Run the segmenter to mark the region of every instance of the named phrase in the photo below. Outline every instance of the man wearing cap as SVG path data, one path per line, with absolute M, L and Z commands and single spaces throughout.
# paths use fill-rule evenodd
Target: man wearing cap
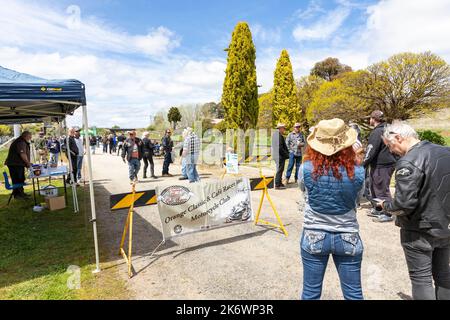
M 294 125 L 294 130 L 288 136 L 286 140 L 286 144 L 288 148 L 289 152 L 289 160 L 288 167 L 286 175 L 286 184 L 288 184 L 295 164 L 295 183 L 297 183 L 299 170 L 301 164 L 302 156 L 302 149 L 305 145 L 305 139 L 303 135 L 300 131 L 301 125 L 299 122 Z
M 122 153 L 122 158 L 124 163 L 128 161 L 130 183 L 132 184 L 138 182 L 138 174 L 141 165 L 140 161 L 142 160 L 143 156 L 143 144 L 142 140 L 137 137 L 135 131 L 129 131 L 129 138 L 125 142 L 123 146 Z
M 272 138 L 272 156 L 277 166 L 277 170 L 275 180 L 275 189 L 281 190 L 282 189 L 286 189 L 286 186 L 282 184 L 282 178 L 285 167 L 285 163 L 288 158 L 289 160 L 289 151 L 284 136 L 283 136 L 286 131 L 286 126 L 280 122 L 277 126 L 278 132 L 275 132 Z
M 392 201 L 392 197 L 390 191 L 390 186 L 391 178 L 395 170 L 396 158 L 389 150 L 383 141 L 382 136 L 386 126 L 383 112 L 379 110 L 372 111 L 370 118 L 370 125 L 374 128 L 369 137 L 363 165 L 366 169 L 369 168 L 370 172 L 370 188 L 371 198 L 376 199 Z M 389 222 L 394 220 L 391 214 L 385 211 L 377 211 L 374 207 L 368 215 L 375 217 L 372 221 L 379 222 Z

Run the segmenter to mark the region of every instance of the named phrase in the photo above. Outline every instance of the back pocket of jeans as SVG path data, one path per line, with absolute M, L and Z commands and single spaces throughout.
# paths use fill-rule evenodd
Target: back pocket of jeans
M 362 254 L 363 250 L 363 247 L 362 242 L 358 233 L 342 233 L 341 235 L 342 243 L 345 255 L 354 256 Z
M 323 249 L 324 241 L 326 235 L 325 232 L 315 231 L 309 230 L 305 230 L 304 233 L 302 244 L 302 248 L 306 251 L 311 254 L 318 254 L 322 253 Z

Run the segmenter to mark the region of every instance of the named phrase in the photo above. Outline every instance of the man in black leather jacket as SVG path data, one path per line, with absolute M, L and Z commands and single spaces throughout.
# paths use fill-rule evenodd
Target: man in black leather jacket
M 401 243 L 404 250 L 412 286 L 413 299 L 431 299 L 450 300 L 450 269 L 449 265 L 450 249 L 450 148 L 436 145 L 426 141 L 420 141 L 414 129 L 404 123 L 399 122 L 387 126 L 383 136 L 384 141 L 391 151 L 401 156 L 396 166 L 396 189 L 394 199 L 377 203 L 384 209 L 397 217 L 396 223 L 401 229 Z M 433 278 L 435 283 L 435 289 L 433 289 Z

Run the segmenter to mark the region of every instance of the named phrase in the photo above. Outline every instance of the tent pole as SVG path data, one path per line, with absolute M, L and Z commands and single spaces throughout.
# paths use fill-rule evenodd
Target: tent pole
M 83 104 L 82 108 L 83 116 L 83 123 L 85 136 L 85 140 L 88 169 L 89 183 L 90 196 L 91 204 L 91 214 L 92 216 L 91 221 L 93 224 L 94 243 L 95 247 L 96 266 L 96 270 L 94 270 L 94 274 L 101 271 L 100 267 L 99 258 L 98 241 L 97 234 L 96 215 L 95 202 L 93 182 L 92 162 L 91 155 L 89 136 L 89 131 L 87 113 L 87 106 Z

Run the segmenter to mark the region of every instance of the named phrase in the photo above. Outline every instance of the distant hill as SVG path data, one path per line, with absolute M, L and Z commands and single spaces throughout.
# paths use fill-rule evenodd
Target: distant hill
M 446 130 L 444 131 L 450 130 L 450 108 L 446 108 L 438 111 L 425 117 L 414 119 L 409 120 L 408 123 L 413 127 L 418 130 L 430 129 L 431 130 Z
M 42 81 L 46 79 L 44 79 L 27 74 L 8 69 L 0 66 L 0 83 L 5 83 L 26 82 L 31 82 Z

